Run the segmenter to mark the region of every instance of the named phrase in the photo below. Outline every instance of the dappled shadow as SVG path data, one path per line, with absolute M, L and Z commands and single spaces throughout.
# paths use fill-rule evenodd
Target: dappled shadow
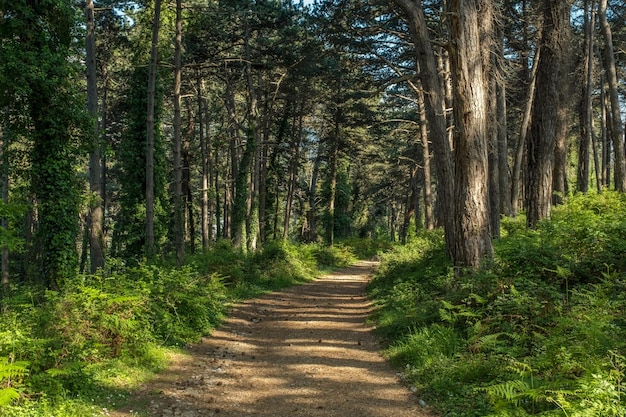
M 355 266 L 308 284 L 298 286 L 237 305 L 232 310 L 229 318 L 219 330 L 192 349 L 192 356 L 176 365 L 145 390 L 146 410 L 153 416 L 229 416 L 301 417 L 308 416 L 367 417 L 417 417 L 431 415 L 417 405 L 417 398 L 405 387 L 400 384 L 395 374 L 379 354 L 380 346 L 365 324 L 372 307 L 363 294 L 372 263 L 361 263 Z

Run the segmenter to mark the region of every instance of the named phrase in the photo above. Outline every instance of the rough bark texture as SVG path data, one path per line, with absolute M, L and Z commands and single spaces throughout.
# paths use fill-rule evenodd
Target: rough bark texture
M 478 267 L 482 259 L 492 254 L 492 244 L 490 227 L 488 179 L 487 96 L 488 89 L 484 74 L 484 54 L 481 43 L 479 27 L 479 16 L 477 4 L 474 0 L 453 0 L 448 3 L 450 15 L 450 28 L 452 40 L 450 55 L 451 72 L 453 81 L 455 122 L 456 122 L 455 143 L 455 244 L 454 260 L 457 267 Z
M 445 95 L 438 72 L 437 63 L 426 20 L 422 8 L 422 0 L 394 0 L 397 6 L 405 13 L 414 44 L 417 61 L 418 72 L 425 94 L 425 108 L 429 131 L 429 137 L 433 147 L 435 164 L 438 182 L 437 192 L 438 206 L 446 213 L 443 217 L 446 245 L 448 252 L 452 257 L 454 253 L 455 238 L 454 234 L 455 208 L 453 203 L 454 195 L 454 171 L 452 155 L 447 130 L 445 112 Z
M 527 206 L 527 225 L 532 228 L 536 226 L 538 221 L 549 216 L 551 211 L 553 178 L 554 156 L 557 128 L 557 112 L 560 106 L 558 89 L 562 55 L 562 48 L 561 41 L 565 19 L 565 9 L 567 5 L 562 1 L 544 0 L 543 5 L 543 27 L 541 51 L 537 71 L 535 98 L 533 102 L 532 119 L 528 137 L 528 181 L 526 202 Z

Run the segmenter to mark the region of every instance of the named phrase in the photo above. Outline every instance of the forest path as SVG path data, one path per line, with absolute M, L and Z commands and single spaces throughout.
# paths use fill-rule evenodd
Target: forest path
M 191 349 L 191 356 L 175 361 L 170 368 L 142 390 L 143 406 L 135 403 L 134 413 L 140 411 L 156 417 L 204 417 L 213 416 L 236 417 L 425 417 L 433 415 L 418 405 L 418 400 L 398 379 L 395 373 L 380 354 L 381 346 L 365 322 L 373 307 L 365 295 L 365 287 L 375 266 L 374 262 L 362 261 L 352 266 L 309 283 L 266 295 L 234 306 L 222 327 Z M 117 417 L 136 415 L 117 411 Z

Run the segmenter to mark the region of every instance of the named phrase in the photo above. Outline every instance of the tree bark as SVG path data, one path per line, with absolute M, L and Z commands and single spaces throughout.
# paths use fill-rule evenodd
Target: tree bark
M 444 110 L 445 106 L 445 94 L 442 88 L 433 46 L 430 37 L 428 27 L 422 8 L 422 0 L 394 0 L 396 5 L 406 14 L 415 49 L 418 72 L 425 94 L 425 107 L 428 123 L 429 133 L 435 156 L 434 160 L 438 180 L 437 195 L 439 202 L 439 207 L 443 208 L 446 214 L 443 218 L 446 245 L 449 255 L 453 257 L 455 244 L 455 232 L 454 223 L 455 219 L 454 194 L 454 169 Z
M 561 73 L 562 49 L 562 36 L 566 19 L 566 9 L 567 5 L 563 0 L 543 0 L 543 28 L 540 58 L 538 63 L 535 98 L 533 102 L 532 117 L 528 140 L 528 181 L 526 202 L 527 206 L 527 227 L 534 228 L 541 219 L 549 217 L 552 205 L 552 197 L 554 153 L 557 131 L 557 112 L 559 108 L 559 77 Z
M 535 97 L 535 89 L 537 72 L 541 51 L 539 48 L 534 58 L 532 69 L 525 102 L 526 106 L 521 120 L 519 136 L 515 157 L 511 184 L 511 195 L 512 215 L 517 216 L 520 206 L 521 195 L 520 190 L 522 183 L 521 174 L 524 161 L 525 151 L 527 147 L 526 141 L 532 115 L 532 108 Z
M 493 250 L 490 226 L 488 184 L 487 97 L 488 90 L 486 81 L 484 77 L 485 55 L 491 52 L 490 45 L 483 51 L 477 2 L 473 0 L 452 0 L 447 4 L 450 15 L 451 46 L 450 59 L 454 96 L 454 111 L 456 128 L 455 137 L 455 229 L 454 261 L 456 266 L 474 268 L 478 267 L 483 259 L 492 255 Z M 491 25 L 491 14 L 481 21 L 483 25 Z
M 582 90 L 579 115 L 580 133 L 578 156 L 577 179 L 577 191 L 584 193 L 588 193 L 588 188 L 589 170 L 590 160 L 589 148 L 592 141 L 592 105 L 593 63 L 593 37 L 595 22 L 595 16 L 593 12 L 593 0 L 591 6 L 589 0 L 585 0 L 584 5 L 584 38 L 585 52 L 583 68 L 584 78 L 582 85 Z
M 158 45 L 160 24 L 161 4 L 161 0 L 155 0 L 154 7 L 154 17 L 152 30 L 151 53 L 149 72 L 149 77 L 147 91 L 147 111 L 146 124 L 147 128 L 146 141 L 146 210 L 145 239 L 146 253 L 149 257 L 154 255 L 155 247 L 154 222 L 155 202 L 154 179 L 154 122 L 156 83 L 158 59 Z
M 422 88 L 418 88 L 416 92 L 420 125 L 420 135 L 423 157 L 423 188 L 424 194 L 423 198 L 424 202 L 424 228 L 427 230 L 433 230 L 435 226 L 434 207 L 433 203 L 432 190 L 431 161 L 432 157 L 430 151 L 430 144 L 428 134 L 428 123 L 425 106 L 424 96 L 424 92 Z
M 87 0 L 85 8 L 86 20 L 86 68 L 87 90 L 87 108 L 91 118 L 92 128 L 91 146 L 89 160 L 89 172 L 91 196 L 89 218 L 90 272 L 94 273 L 100 268 L 105 267 L 103 234 L 104 212 L 103 207 L 101 173 L 101 148 L 98 121 L 97 71 L 94 14 L 94 5 L 93 0 Z
M 611 105 L 611 130 L 614 153 L 615 189 L 621 192 L 626 192 L 626 157 L 624 145 L 624 129 L 621 118 L 619 97 L 618 90 L 618 82 L 611 29 L 606 16 L 607 0 L 599 0 L 598 13 L 601 31 L 605 41 L 604 58 L 606 75 L 609 87 L 609 97 Z
M 560 68 L 560 74 L 558 80 L 559 107 L 557 111 L 554 167 L 552 193 L 552 205 L 562 204 L 568 192 L 569 187 L 567 179 L 567 171 L 569 140 L 568 141 L 570 121 L 570 109 L 568 105 L 572 100 L 571 87 L 572 84 L 569 79 L 570 67 L 570 62 L 564 54 Z M 563 32 L 563 36 L 568 36 L 568 30 L 569 25 L 564 25 Z M 569 14 L 565 17 L 569 20 Z

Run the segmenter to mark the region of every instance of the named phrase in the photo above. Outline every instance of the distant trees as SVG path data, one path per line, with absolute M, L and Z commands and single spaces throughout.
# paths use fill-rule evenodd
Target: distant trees
M 368 3 L 361 0 L 325 0 L 310 6 L 245 0 L 135 3 L 89 0 L 84 4 L 85 22 L 76 21 L 76 4 L 62 0 L 45 3 L 0 1 L 0 128 L 3 198 L 8 211 L 0 211 L 8 238 L 2 257 L 4 282 L 38 276 L 50 287 L 58 286 L 78 268 L 94 271 L 107 265 L 107 257 L 121 257 L 128 263 L 159 255 L 183 263 L 186 255 L 224 238 L 242 250 L 252 251 L 274 238 L 333 243 L 350 236 L 378 237 L 410 243 L 411 234 L 438 226 L 444 229 L 448 251 L 457 266 L 474 268 L 491 253 L 492 240 L 499 235 L 499 217 L 525 212 L 530 228 L 550 214 L 550 206 L 574 191 L 587 192 L 589 179 L 596 179 L 596 188 L 624 189 L 624 136 L 619 104 L 624 67 L 622 22 L 625 7 L 620 2 L 587 0 L 583 2 L 458 0 L 442 3 L 419 0 Z M 562 87 L 566 85 L 584 87 L 579 92 Z

